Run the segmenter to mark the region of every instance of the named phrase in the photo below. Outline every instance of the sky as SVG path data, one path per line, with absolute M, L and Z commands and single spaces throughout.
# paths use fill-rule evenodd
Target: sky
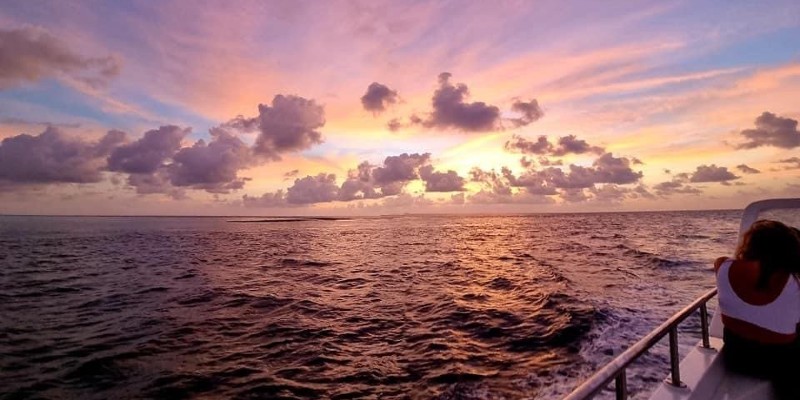
M 800 1 L 214 1 L 9 1 L 0 2 L 0 214 L 139 215 L 376 215 L 406 213 L 533 213 L 741 208 L 759 198 L 800 196 Z

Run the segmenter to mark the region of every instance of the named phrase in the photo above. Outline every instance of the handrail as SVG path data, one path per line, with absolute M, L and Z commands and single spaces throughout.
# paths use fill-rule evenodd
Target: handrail
M 775 209 L 800 208 L 800 198 L 781 198 L 779 199 L 770 199 L 753 202 L 744 209 L 740 225 L 739 236 L 740 241 L 742 236 L 756 220 L 762 212 Z
M 669 337 L 672 385 L 681 386 L 677 340 L 677 326 L 696 310 L 700 308 L 703 346 L 709 349 L 707 302 L 717 294 L 717 289 L 711 289 L 686 307 L 672 316 L 666 321 L 598 371 L 567 396 L 563 400 L 582 400 L 591 398 L 599 392 L 610 383 L 613 378 L 615 381 L 617 400 L 623 400 L 627 398 L 626 368 L 633 362 L 655 345 L 669 332 Z

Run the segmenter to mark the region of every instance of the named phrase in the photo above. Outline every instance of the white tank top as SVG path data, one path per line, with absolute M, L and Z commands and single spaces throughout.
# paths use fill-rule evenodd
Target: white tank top
M 729 273 L 733 260 L 726 260 L 720 267 L 717 274 L 717 282 L 720 308 L 723 315 L 749 323 L 776 333 L 790 335 L 795 334 L 800 318 L 800 284 L 791 276 L 779 296 L 773 302 L 763 305 L 753 305 L 746 302 L 737 295 L 730 284 Z

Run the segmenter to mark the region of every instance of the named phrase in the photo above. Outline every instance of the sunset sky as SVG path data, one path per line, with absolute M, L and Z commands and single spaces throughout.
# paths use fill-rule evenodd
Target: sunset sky
M 758 198 L 800 196 L 800 1 L 671 1 L 3 1 L 0 10 L 0 214 L 373 215 L 394 213 L 543 212 L 739 208 Z

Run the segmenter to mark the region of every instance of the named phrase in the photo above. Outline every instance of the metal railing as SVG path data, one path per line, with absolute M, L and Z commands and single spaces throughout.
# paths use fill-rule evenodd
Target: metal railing
M 680 323 L 699 308 L 700 314 L 703 347 L 710 348 L 707 302 L 716 295 L 718 289 L 712 289 L 707 292 L 683 309 L 675 314 L 666 321 L 598 371 L 567 396 L 564 400 L 582 400 L 592 398 L 610 383 L 612 379 L 615 380 L 616 396 L 617 400 L 626 400 L 628 395 L 627 386 L 626 368 L 660 341 L 665 335 L 669 334 L 671 373 L 671 384 L 678 387 L 682 386 L 679 367 L 680 361 L 678 350 L 677 328 Z

